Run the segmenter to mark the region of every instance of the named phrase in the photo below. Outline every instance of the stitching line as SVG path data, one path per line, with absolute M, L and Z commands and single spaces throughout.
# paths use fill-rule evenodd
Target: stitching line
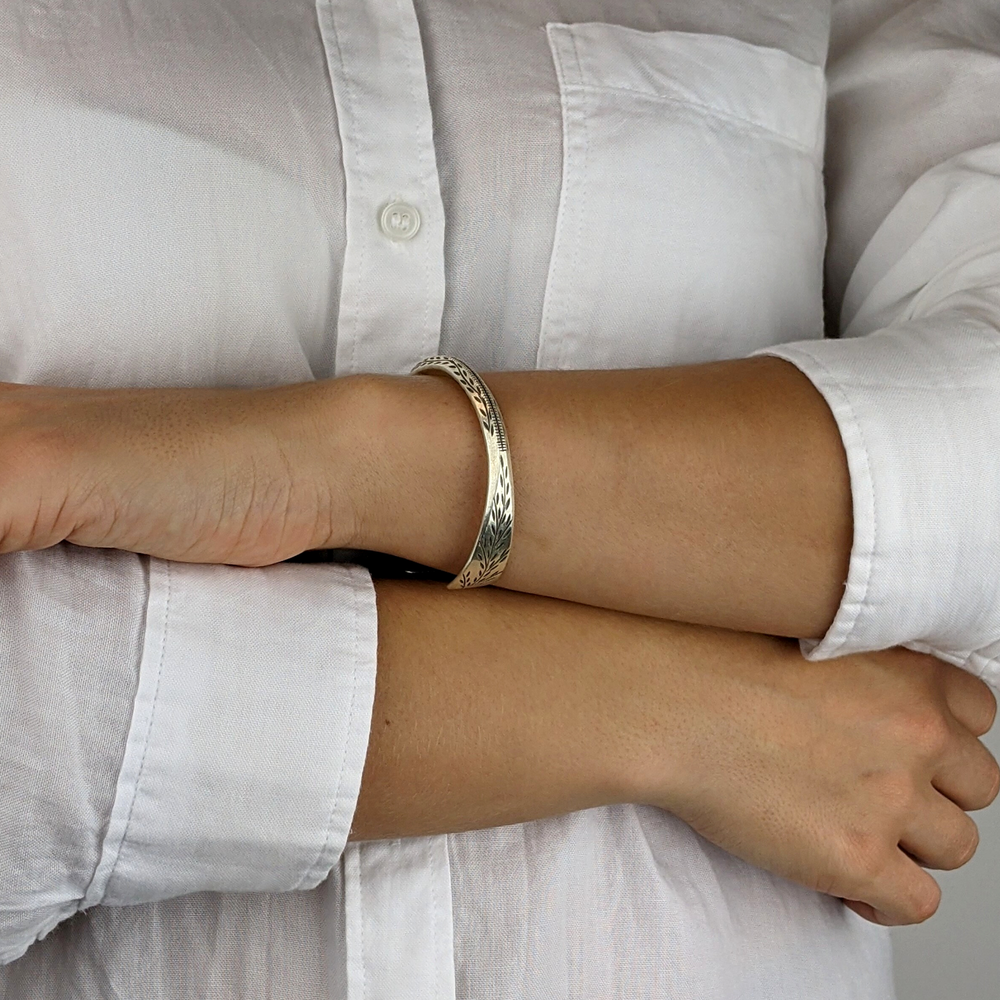
M 546 279 L 535 364 L 536 368 L 544 367 L 549 361 L 550 351 L 546 349 L 550 342 L 551 316 L 557 279 L 564 225 L 567 214 L 568 143 L 567 114 L 567 92 L 563 85 L 564 67 L 559 51 L 558 26 L 550 25 L 546 30 L 559 86 L 563 144 L 561 168 L 560 196 Z
M 364 204 L 367 190 L 364 178 L 364 161 L 359 144 L 347 141 L 356 131 L 357 116 L 351 77 L 344 58 L 340 32 L 334 11 L 335 0 L 328 0 L 325 4 L 333 37 L 337 50 L 339 75 L 342 80 L 346 117 L 343 151 L 345 178 L 348 188 L 353 183 L 357 185 L 359 198 Z M 353 325 L 348 373 L 355 373 L 357 348 L 359 335 L 362 295 L 345 276 L 342 280 L 342 298 L 345 289 L 354 296 L 353 311 L 351 319 Z M 362 235 L 357 260 L 357 285 L 364 283 L 364 268 L 368 243 L 361 226 Z M 352 203 L 355 199 L 348 193 L 346 210 L 349 218 L 357 214 L 352 209 Z M 352 241 L 352 226 L 347 225 L 347 248 L 344 255 L 349 254 Z M 357 169 L 353 171 L 348 168 L 349 151 L 354 153 Z M 338 342 L 342 331 L 338 321 Z M 333 93 L 336 99 L 336 86 Z
M 428 213 L 431 204 L 436 202 L 428 177 L 427 148 L 422 139 L 422 120 L 431 119 L 431 128 L 433 134 L 433 118 L 428 92 L 426 101 L 419 95 L 416 81 L 419 76 L 426 81 L 426 69 L 419 75 L 414 52 L 416 46 L 422 46 L 422 41 L 414 7 L 410 3 L 408 11 L 403 9 L 402 0 L 397 0 L 396 6 L 401 21 L 411 20 L 416 31 L 415 46 L 405 45 L 410 84 L 410 95 L 414 105 L 414 135 L 422 185 L 424 189 Z M 429 248 L 420 254 L 423 265 L 423 288 L 424 310 L 421 323 L 425 352 L 434 353 L 440 341 L 440 333 L 432 340 L 433 331 L 429 327 L 432 291 L 429 262 Z M 433 174 L 437 177 L 436 167 Z
M 160 655 L 157 668 L 157 677 L 150 714 L 144 739 L 143 750 L 132 799 L 120 846 L 105 884 L 105 894 L 112 880 L 127 840 L 135 805 L 141 785 L 149 743 L 158 704 L 158 694 L 161 682 L 170 621 L 169 616 L 172 586 L 171 577 L 171 562 L 165 562 L 167 582 L 167 592 L 164 615 L 163 634 Z
M 874 483 L 871 471 L 868 446 L 854 407 L 849 397 L 825 363 L 814 356 L 803 352 L 791 350 L 787 352 L 793 356 L 806 356 L 818 366 L 828 378 L 827 388 L 836 393 L 842 404 L 848 411 L 852 426 L 860 443 L 867 485 L 868 499 L 872 514 L 872 527 L 871 550 L 867 560 L 867 568 L 861 595 L 855 603 L 855 608 L 845 628 L 841 637 L 831 645 L 827 653 L 832 654 L 844 646 L 855 630 L 869 593 L 878 539 L 878 519 L 874 493 Z M 839 611 L 834 621 L 840 616 Z
M 724 111 L 712 105 L 702 103 L 691 99 L 674 97 L 627 87 L 577 83 L 566 85 L 571 88 L 600 92 L 627 93 L 653 100 L 696 109 L 711 117 L 743 125 L 753 130 L 778 139 L 813 159 L 817 159 L 815 149 L 787 134 L 752 119 Z
M 357 847 L 357 866 L 358 916 L 359 944 L 362 976 L 361 993 L 361 1000 L 368 996 L 368 968 L 366 960 L 365 941 L 365 907 L 363 898 L 364 886 L 364 880 L 361 866 L 363 847 L 360 843 Z
M 586 106 L 580 109 L 577 118 L 582 149 L 582 161 L 576 171 L 569 170 L 570 146 L 570 125 L 569 120 L 570 106 L 568 100 L 564 106 L 567 119 L 565 127 L 567 144 L 566 159 L 567 168 L 564 182 L 570 179 L 571 173 L 576 175 L 579 204 L 576 214 L 577 221 L 575 243 L 570 274 L 578 274 L 578 265 L 583 239 L 587 209 L 587 182 L 590 145 L 589 123 Z M 583 69 L 577 35 L 570 32 L 578 79 L 582 79 Z M 569 337 L 565 328 L 560 341 L 557 368 L 563 369 L 567 353 Z
M 307 879 L 313 877 L 314 872 L 327 850 L 333 834 L 333 822 L 340 799 L 347 762 L 350 751 L 349 743 L 354 733 L 354 721 L 357 703 L 357 681 L 360 638 L 359 619 L 360 589 L 356 582 L 352 579 L 353 595 L 353 630 L 354 640 L 352 652 L 352 660 L 353 670 L 352 674 L 351 697 L 347 728 L 347 743 L 341 755 L 341 763 L 336 787 L 327 818 L 325 839 L 314 860 L 305 871 L 300 879 L 290 891 L 297 891 Z
M 433 914 L 431 925 L 431 933 L 432 939 L 431 952 L 433 960 L 434 997 L 440 1000 L 441 996 L 440 971 L 440 959 L 438 943 L 438 924 L 440 917 L 438 906 L 437 891 L 436 886 L 439 869 L 435 861 L 431 863 L 431 903 Z M 429 843 L 428 847 L 433 851 L 433 844 Z

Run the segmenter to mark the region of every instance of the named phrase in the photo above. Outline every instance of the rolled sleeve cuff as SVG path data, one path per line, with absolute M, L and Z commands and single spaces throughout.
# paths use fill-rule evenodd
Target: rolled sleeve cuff
M 138 688 L 116 797 L 99 864 L 82 906 L 139 904 L 200 891 L 287 891 L 313 888 L 325 879 L 345 847 L 357 800 L 368 742 L 375 685 L 377 634 L 374 592 L 368 572 L 360 568 L 327 564 L 283 564 L 259 569 L 175 563 L 149 558 L 149 600 Z
M 811 661 L 901 645 L 938 655 L 996 683 L 1000 672 L 996 655 L 1000 650 L 1000 429 L 1000 339 L 995 329 L 955 311 L 900 324 L 859 338 L 797 342 L 756 351 L 791 362 L 810 379 L 827 402 L 839 427 L 848 461 L 854 514 L 854 535 L 846 587 L 834 621 L 821 640 L 802 640 L 802 651 Z

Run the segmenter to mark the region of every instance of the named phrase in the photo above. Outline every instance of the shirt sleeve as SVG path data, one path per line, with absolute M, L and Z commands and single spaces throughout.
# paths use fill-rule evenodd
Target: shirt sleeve
M 840 47 L 831 62 L 827 165 L 830 236 L 827 281 L 830 312 L 839 315 L 840 338 L 798 342 L 756 351 L 795 363 L 825 397 L 841 431 L 850 473 L 854 516 L 853 545 L 843 599 L 830 629 L 819 641 L 801 641 L 804 654 L 814 660 L 900 645 L 935 654 L 1000 686 L 1000 117 L 1000 26 L 993 4 L 984 0 L 951 0 L 947 2 L 841 4 L 852 16 L 840 23 Z
M 376 609 L 370 575 L 360 567 L 329 564 L 281 564 L 261 569 L 174 563 L 127 553 L 60 546 L 48 550 L 7 555 L 0 559 L 0 728 L 0 843 L 0 962 L 11 963 L 64 919 L 92 906 L 144 903 L 199 892 L 275 892 L 311 889 L 324 880 L 344 849 L 356 804 L 369 735 L 375 681 Z

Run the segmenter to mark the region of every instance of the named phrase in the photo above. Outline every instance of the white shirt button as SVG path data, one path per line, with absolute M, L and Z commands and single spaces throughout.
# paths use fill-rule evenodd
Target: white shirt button
M 385 236 L 394 241 L 408 241 L 416 235 L 421 225 L 421 217 L 419 212 L 415 207 L 403 202 L 393 202 L 384 207 L 379 218 L 380 229 Z

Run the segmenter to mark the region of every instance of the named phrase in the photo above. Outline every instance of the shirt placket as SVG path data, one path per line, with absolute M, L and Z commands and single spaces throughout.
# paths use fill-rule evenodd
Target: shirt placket
M 445 291 L 444 254 L 444 212 L 433 142 L 433 124 L 419 23 L 411 0 L 316 0 L 341 135 L 346 191 L 346 245 L 337 329 L 335 375 L 369 372 L 405 374 L 422 358 L 438 353 Z M 449 857 L 446 836 L 348 844 L 343 857 L 347 1000 L 455 1000 L 454 945 Z
M 406 373 L 422 358 L 438 352 L 445 291 L 444 256 L 444 212 L 433 140 L 433 125 L 419 24 L 411 0 L 316 0 L 341 135 L 346 189 L 346 243 L 336 340 L 336 375 L 365 372 Z

